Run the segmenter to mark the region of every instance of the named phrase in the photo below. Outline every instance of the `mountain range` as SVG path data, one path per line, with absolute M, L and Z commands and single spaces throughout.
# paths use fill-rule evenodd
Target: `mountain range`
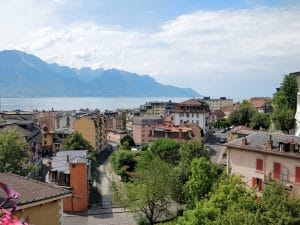
M 115 69 L 98 69 L 94 70 L 88 67 L 77 69 L 59 65 L 55 63 L 50 64 L 33 55 L 21 51 L 13 50 L 0 51 L 0 95 L 3 97 L 197 97 L 202 96 L 190 88 L 181 88 L 169 85 L 165 85 L 161 84 L 151 77 L 147 75 L 142 76 L 137 74 Z

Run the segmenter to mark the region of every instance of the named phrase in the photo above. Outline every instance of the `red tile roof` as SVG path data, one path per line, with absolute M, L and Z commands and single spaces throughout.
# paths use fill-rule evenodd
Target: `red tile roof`
M 69 196 L 73 193 L 72 192 L 64 188 L 59 187 L 46 183 L 27 178 L 10 173 L 0 173 L 0 178 L 1 182 L 5 183 L 11 187 L 12 189 L 20 194 L 19 198 L 15 200 L 18 206 L 25 205 L 31 203 L 37 202 L 53 198 L 61 197 L 62 198 Z M 0 188 L 0 203 L 6 198 L 5 192 Z M 5 206 L 10 208 L 10 205 Z

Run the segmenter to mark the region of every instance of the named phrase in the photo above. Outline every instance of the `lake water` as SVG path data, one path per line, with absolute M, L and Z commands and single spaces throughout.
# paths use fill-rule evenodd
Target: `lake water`
M 52 108 L 55 110 L 68 110 L 87 109 L 85 108 L 94 109 L 98 109 L 104 111 L 105 109 L 110 110 L 129 108 L 136 108 L 145 103 L 151 101 L 164 101 L 181 102 L 188 99 L 188 98 L 165 97 L 161 98 L 125 98 L 93 97 L 53 97 L 51 98 L 1 98 L 1 111 L 20 110 L 29 111 L 37 109 L 38 110 L 51 110 Z

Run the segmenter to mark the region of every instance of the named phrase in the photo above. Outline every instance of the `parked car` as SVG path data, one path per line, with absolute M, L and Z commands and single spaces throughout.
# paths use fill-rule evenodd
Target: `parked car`
M 225 143 L 226 141 L 226 139 L 225 138 L 221 138 L 220 141 L 221 143 Z

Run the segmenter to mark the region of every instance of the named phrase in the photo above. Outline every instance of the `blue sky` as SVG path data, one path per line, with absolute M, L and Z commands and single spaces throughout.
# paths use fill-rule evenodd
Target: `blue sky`
M 2 2 L 0 10 L 0 49 L 17 49 L 34 54 L 49 62 L 56 62 L 60 64 L 79 68 L 85 66 L 108 69 L 113 68 L 121 69 L 141 74 L 148 74 L 154 77 L 161 83 L 193 88 L 201 94 L 214 97 L 225 96 L 240 100 L 252 96 L 271 96 L 281 81 L 284 74 L 300 70 L 300 0 L 270 0 L 266 1 L 254 0 L 147 0 L 47 0 L 43 1 L 35 0 L 12 0 Z

